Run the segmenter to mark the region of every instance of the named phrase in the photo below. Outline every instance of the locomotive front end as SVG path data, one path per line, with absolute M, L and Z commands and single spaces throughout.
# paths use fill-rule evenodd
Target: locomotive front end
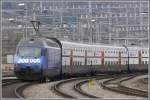
M 16 54 L 15 59 L 15 64 L 14 68 L 15 74 L 16 76 L 22 79 L 32 80 L 36 80 L 41 78 L 42 76 L 41 77 L 42 69 L 41 65 L 42 63 L 42 59 L 43 57 L 41 55 L 42 50 L 41 48 L 33 47 L 19 47 Z
M 43 80 L 43 81 L 47 78 L 52 78 L 57 77 L 60 75 L 61 69 L 61 51 L 57 43 L 54 41 L 50 39 L 44 38 L 39 38 L 33 37 L 35 38 L 25 39 L 20 41 L 17 47 L 15 56 L 14 71 L 15 75 L 20 79 L 27 80 Z
M 16 51 L 14 62 L 14 72 L 17 78 L 18 77 L 19 79 L 28 80 L 41 80 L 42 78 L 42 72 L 44 67 L 45 67 L 43 63 L 43 62 L 45 58 L 42 53 L 42 52 L 44 49 L 42 40 L 38 38 L 31 38 L 27 39 L 23 39 L 19 42 L 17 46 Z

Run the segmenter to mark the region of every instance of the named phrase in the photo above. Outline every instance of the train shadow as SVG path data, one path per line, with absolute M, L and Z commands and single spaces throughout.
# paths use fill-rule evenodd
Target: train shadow
M 41 83 L 50 82 L 54 82 L 63 80 L 72 78 L 85 77 L 91 77 L 104 75 L 108 76 L 106 75 L 112 76 L 110 75 L 115 76 L 121 75 L 134 74 L 148 74 L 148 71 L 122 71 L 118 72 L 108 72 L 94 73 L 93 72 L 85 74 L 63 74 L 55 77 L 47 78 L 42 78 L 38 80 L 30 80 L 20 79 L 21 81 L 28 82 L 36 82 Z

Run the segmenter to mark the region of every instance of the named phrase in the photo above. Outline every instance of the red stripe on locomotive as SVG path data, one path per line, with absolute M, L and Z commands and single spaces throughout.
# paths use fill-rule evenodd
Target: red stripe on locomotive
M 104 61 L 105 60 L 104 57 L 104 51 L 101 51 L 101 60 L 102 70 L 103 72 L 107 71 L 107 66 L 105 66 Z
M 138 68 L 141 69 L 142 65 L 142 56 L 141 51 L 138 51 Z
M 119 52 L 119 56 L 118 63 L 118 70 L 122 71 L 120 70 L 122 70 L 121 57 L 121 52 Z
M 70 75 L 72 73 L 73 61 L 73 50 L 71 48 L 70 53 Z
M 85 50 L 85 61 L 84 65 L 87 65 L 87 50 Z

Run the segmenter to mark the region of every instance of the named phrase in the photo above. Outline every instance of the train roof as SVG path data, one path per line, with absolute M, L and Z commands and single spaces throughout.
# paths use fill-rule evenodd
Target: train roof
M 120 48 L 120 49 L 125 47 L 122 46 L 114 46 L 116 45 L 112 46 L 113 45 L 109 46 L 111 45 L 97 44 L 90 44 L 78 43 L 65 41 L 61 41 L 62 45 L 70 45 L 75 46 L 88 47 L 94 47 L 101 48 L 99 47 L 110 48 Z M 132 49 L 149 49 L 147 48 L 146 48 L 134 46 L 131 47 L 131 46 L 127 48 Z
M 19 46 L 28 46 L 41 47 L 59 47 L 58 43 L 56 43 L 56 42 L 52 40 L 47 38 L 42 38 L 44 37 L 40 38 L 42 37 L 33 37 L 25 39 L 20 40 L 20 41 L 18 45 Z
M 27 39 L 23 39 L 19 42 L 18 46 L 28 46 L 43 47 L 60 47 L 58 43 L 55 41 L 49 38 L 43 37 L 31 37 Z M 66 45 L 70 47 L 75 47 L 73 46 L 78 47 L 78 46 L 81 47 L 92 47 L 96 48 L 94 47 L 99 48 L 115 48 L 118 49 L 116 48 L 120 49 L 118 48 L 123 49 L 125 48 L 122 46 L 117 46 L 113 45 L 115 46 L 103 44 L 91 44 L 79 43 L 64 41 L 60 41 L 62 45 Z M 127 48 L 131 49 L 135 49 L 133 50 L 138 49 L 148 49 L 150 48 L 146 48 L 134 46 L 131 47 L 131 46 Z

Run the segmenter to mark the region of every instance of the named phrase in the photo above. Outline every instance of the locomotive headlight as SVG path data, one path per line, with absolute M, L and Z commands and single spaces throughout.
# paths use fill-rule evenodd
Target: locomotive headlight
M 32 63 L 40 63 L 40 59 L 30 59 L 29 62 Z
M 18 59 L 18 63 L 41 63 L 41 60 L 39 59 Z

